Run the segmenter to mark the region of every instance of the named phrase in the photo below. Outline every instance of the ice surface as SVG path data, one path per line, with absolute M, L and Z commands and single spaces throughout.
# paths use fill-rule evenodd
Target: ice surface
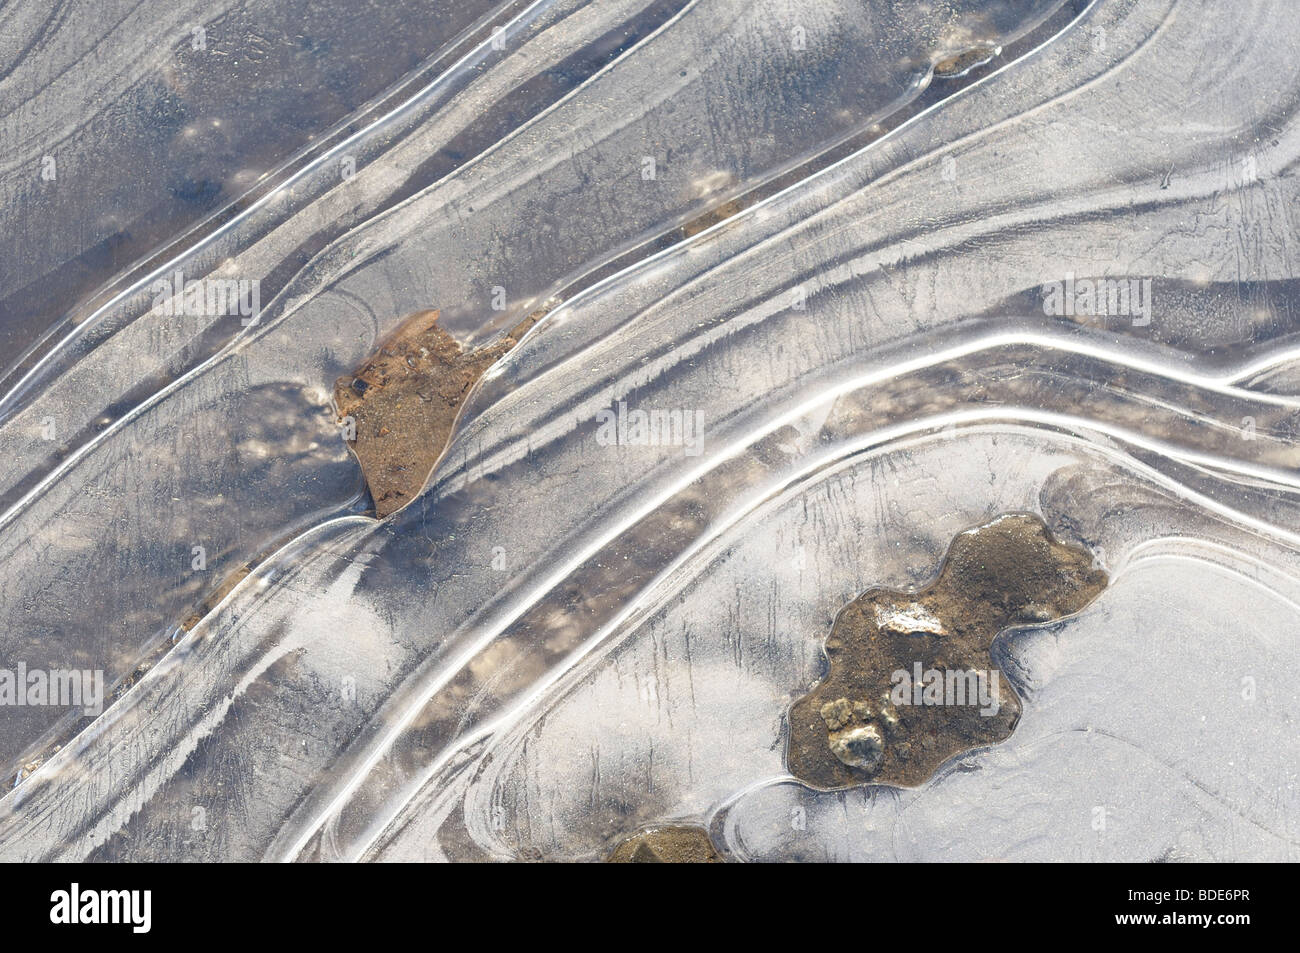
M 56 344 L 0 404 L 7 511 L 0 519 L 0 666 L 103 668 L 115 684 L 177 635 L 175 646 L 74 737 L 61 710 L 2 708 L 5 760 L 47 759 L 0 802 L 0 857 L 78 859 L 597 859 L 638 826 L 670 820 L 703 824 L 732 859 L 1296 859 L 1297 633 L 1300 622 L 1300 381 L 1294 257 L 1298 11 L 1285 1 L 1120 3 L 663 3 L 570 0 L 509 10 L 504 50 L 485 37 L 396 110 L 355 133 L 356 176 L 338 179 L 338 153 L 304 160 L 297 180 L 183 251 L 176 268 L 265 279 L 260 321 L 163 315 L 141 284 Z M 1008 511 L 1036 512 L 1061 536 L 1089 547 L 1111 574 L 1111 587 L 1078 617 L 1003 635 L 998 658 L 1024 697 L 1024 718 L 1009 741 L 956 758 L 922 787 L 811 791 L 783 767 L 784 713 L 822 673 L 820 647 L 838 610 L 865 588 L 924 585 L 955 534 Z M 449 329 L 472 345 L 553 298 L 560 302 L 481 383 L 424 495 L 381 523 L 364 515 L 363 489 L 328 406 L 328 389 L 412 309 L 441 306 Z M 1098 317 L 1045 313 L 1042 286 L 1070 278 L 1150 279 L 1150 311 Z M 601 412 L 672 411 L 703 424 L 697 441 L 611 446 Z M 980 45 L 1014 50 L 944 96 L 927 87 L 933 65 Z M 778 183 L 776 193 L 683 241 L 678 229 L 712 205 Z M 221 579 L 248 563 L 254 570 L 190 632 L 174 627 Z
M 323 249 L 266 302 L 255 323 L 238 315 L 172 314 L 157 303 L 132 321 L 133 296 L 97 313 L 45 357 L 14 395 L 0 438 L 9 442 L 0 481 L 14 499 L 12 532 L 5 536 L 13 582 L 0 601 L 8 652 L 32 668 L 101 667 L 117 683 L 189 613 L 204 591 L 286 543 L 305 528 L 355 508 L 360 478 L 341 441 L 328 396 L 335 378 L 355 367 L 405 314 L 435 302 L 455 329 L 500 322 L 490 305 L 497 279 L 517 289 L 504 315 L 532 310 L 549 284 L 598 267 L 626 244 L 682 220 L 705 201 L 687 187 L 704 166 L 722 165 L 736 184 L 757 181 L 864 126 L 916 93 L 933 63 L 968 45 L 977 22 L 991 39 L 1010 38 L 1038 23 L 1056 4 L 961 6 L 899 22 L 855 3 L 806 27 L 824 36 L 815 77 L 787 70 L 791 8 L 740 3 L 684 12 L 662 3 L 534 4 L 505 30 L 502 51 L 491 38 L 379 123 L 304 169 L 301 177 L 158 275 L 261 277 L 308 241 L 317 243 L 328 215 L 365 218 Z M 737 103 L 752 111 L 760 95 L 768 107 L 734 117 L 728 136 L 703 137 L 677 114 L 719 120 L 704 108 L 708 72 L 678 50 L 682 34 L 709 50 L 710 63 L 753 64 L 758 43 L 776 62 L 746 78 Z M 501 142 L 384 211 L 420 156 L 476 144 L 480 122 L 504 134 Z M 0 752 L 18 765 L 50 743 L 42 733 L 58 712 L 28 708 Z M 579 60 L 591 77 L 566 97 L 537 78 L 580 55 L 586 44 L 599 47 Z M 780 106 L 802 116 L 817 96 L 809 122 L 784 128 L 762 155 L 748 155 Z M 622 82 L 612 85 L 603 45 L 611 34 L 643 40 L 617 61 Z M 642 153 L 672 144 L 677 156 L 655 180 L 642 180 Z M 677 95 L 646 99 L 643 87 L 671 64 Z M 346 156 L 358 169 L 342 199 L 326 189 Z M 493 117 L 506 106 L 540 111 L 516 129 Z M 356 163 L 405 128 L 405 138 L 366 167 Z M 135 297 L 154 302 L 153 275 Z M 202 547 L 202 575 L 194 572 L 195 547 Z M 52 580 L 32 564 L 58 566 Z M 228 259 L 236 239 L 251 247 Z M 606 119 L 614 108 L 624 118 L 611 128 Z M 278 214 L 288 219 L 272 229 L 264 220 Z M 789 73 L 793 88 L 772 84 Z

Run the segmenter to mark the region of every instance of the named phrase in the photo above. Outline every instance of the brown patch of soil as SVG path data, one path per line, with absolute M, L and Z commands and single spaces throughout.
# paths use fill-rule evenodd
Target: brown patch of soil
M 703 828 L 695 826 L 650 827 L 620 842 L 607 860 L 613 863 L 721 863 L 722 859 L 713 846 L 708 834 Z
M 745 207 L 738 198 L 733 198 L 697 216 L 680 227 L 681 238 L 689 238 L 735 215 Z
M 1001 50 L 997 47 L 975 47 L 938 63 L 933 67 L 935 76 L 941 78 L 957 78 L 965 75 L 974 69 L 990 62 L 1000 54 Z
M 180 627 L 185 631 L 189 631 L 236 587 L 251 571 L 251 566 L 246 564 L 240 567 L 226 577 L 212 593 L 207 596 L 197 609 L 186 618 Z
M 501 338 L 482 348 L 466 352 L 454 338 L 437 324 L 439 311 L 429 309 L 410 316 L 353 375 L 338 378 L 333 396 L 341 425 L 352 419 L 355 436 L 349 443 L 360 464 L 375 505 L 378 518 L 398 510 L 420 492 L 447 443 L 460 408 L 474 384 L 490 366 L 511 349 L 544 312 L 535 312 Z
M 989 655 L 997 634 L 1010 625 L 1050 621 L 1080 611 L 1106 587 L 1108 579 L 1085 549 L 1057 542 L 1037 516 L 1013 514 L 960 534 L 951 545 L 937 580 L 917 593 L 873 588 L 842 609 L 824 646 L 830 673 L 791 708 L 787 761 L 790 772 L 801 781 L 823 789 L 871 782 L 913 786 L 925 782 L 944 761 L 965 751 L 1007 739 L 1022 712 L 1019 698 Z

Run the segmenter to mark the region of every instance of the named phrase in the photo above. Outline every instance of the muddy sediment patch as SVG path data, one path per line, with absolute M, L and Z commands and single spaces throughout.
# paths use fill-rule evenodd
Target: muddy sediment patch
M 790 708 L 787 764 L 797 779 L 823 789 L 871 782 L 914 787 L 928 779 L 944 761 L 967 750 L 1006 740 L 1022 713 L 1019 698 L 989 654 L 995 637 L 1008 626 L 1051 621 L 1081 611 L 1107 586 L 1107 576 L 1085 549 L 1059 542 L 1036 515 L 1010 514 L 959 535 L 950 546 L 937 580 L 916 592 L 872 588 L 840 611 L 825 645 L 828 675 Z
M 688 825 L 647 828 L 629 837 L 618 844 L 608 859 L 611 863 L 720 863 L 724 860 L 716 851 L 708 834 L 702 827 Z
M 241 566 L 225 577 L 215 589 L 209 593 L 197 607 L 185 619 L 180 626 L 183 631 L 189 632 L 225 598 L 252 570 L 250 563 Z
M 474 384 L 491 365 L 501 358 L 545 312 L 536 311 L 502 337 L 481 348 L 466 350 L 438 324 L 438 310 L 413 313 L 353 374 L 339 378 L 334 389 L 335 406 L 370 491 L 378 518 L 386 516 L 409 502 L 421 490 L 446 445 L 460 409 Z

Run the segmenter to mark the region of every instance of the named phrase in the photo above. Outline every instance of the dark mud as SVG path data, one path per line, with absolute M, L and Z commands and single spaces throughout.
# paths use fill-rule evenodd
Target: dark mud
M 437 310 L 415 312 L 353 374 L 337 380 L 333 394 L 340 422 L 355 436 L 348 441 L 360 464 L 378 516 L 382 518 L 402 507 L 419 493 L 449 440 L 456 417 L 470 390 L 488 368 L 510 350 L 544 312 L 535 312 L 504 336 L 481 348 L 465 352 L 454 338 L 439 326 Z
M 1106 587 L 1108 579 L 1085 549 L 1057 542 L 1037 516 L 1013 514 L 960 534 L 951 545 L 937 580 L 918 592 L 871 589 L 842 609 L 825 644 L 829 674 L 790 709 L 787 764 L 794 777 L 818 788 L 834 788 L 870 782 L 914 787 L 928 779 L 943 762 L 965 751 L 1007 739 L 1022 713 L 1020 700 L 989 654 L 998 633 L 1011 625 L 1047 622 L 1082 610 Z
M 650 827 L 620 842 L 608 859 L 610 863 L 719 863 L 724 861 L 716 851 L 706 831 L 702 827 L 688 826 Z

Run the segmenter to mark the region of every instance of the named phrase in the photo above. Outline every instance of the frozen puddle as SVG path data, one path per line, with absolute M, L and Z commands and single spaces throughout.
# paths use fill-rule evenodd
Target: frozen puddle
M 1300 324 L 1295 256 L 1299 8 L 1286 0 L 1059 3 L 974 0 L 887 17 L 878 3 L 541 0 L 504 6 L 437 53 L 324 153 L 297 156 L 249 206 L 190 236 L 160 274 L 262 282 L 257 320 L 160 306 L 142 276 L 13 369 L 0 400 L 0 670 L 101 672 L 104 712 L 43 703 L 0 705 L 0 759 L 18 782 L 0 801 L 2 859 L 202 860 L 605 859 L 621 845 L 728 859 L 1297 859 L 1300 577 Z M 821 649 L 841 609 L 874 588 L 900 594 L 869 625 L 940 641 L 970 620 L 922 602 L 955 536 L 1009 514 L 1035 519 L 1109 575 L 1108 587 L 1087 605 L 1025 605 L 993 644 L 993 661 L 1022 704 L 1014 730 L 940 754 L 906 785 L 878 783 L 892 715 L 845 689 L 815 707 L 847 773 L 802 785 L 787 762 L 791 707 L 827 675 Z M 532 314 L 543 315 L 479 380 L 445 399 L 431 478 L 407 474 L 377 521 L 332 394 L 410 314 L 438 308 L 449 351 L 491 346 Z M 670 844 L 644 840 L 650 830 L 694 832 Z M 387 355 L 419 371 L 419 348 Z

